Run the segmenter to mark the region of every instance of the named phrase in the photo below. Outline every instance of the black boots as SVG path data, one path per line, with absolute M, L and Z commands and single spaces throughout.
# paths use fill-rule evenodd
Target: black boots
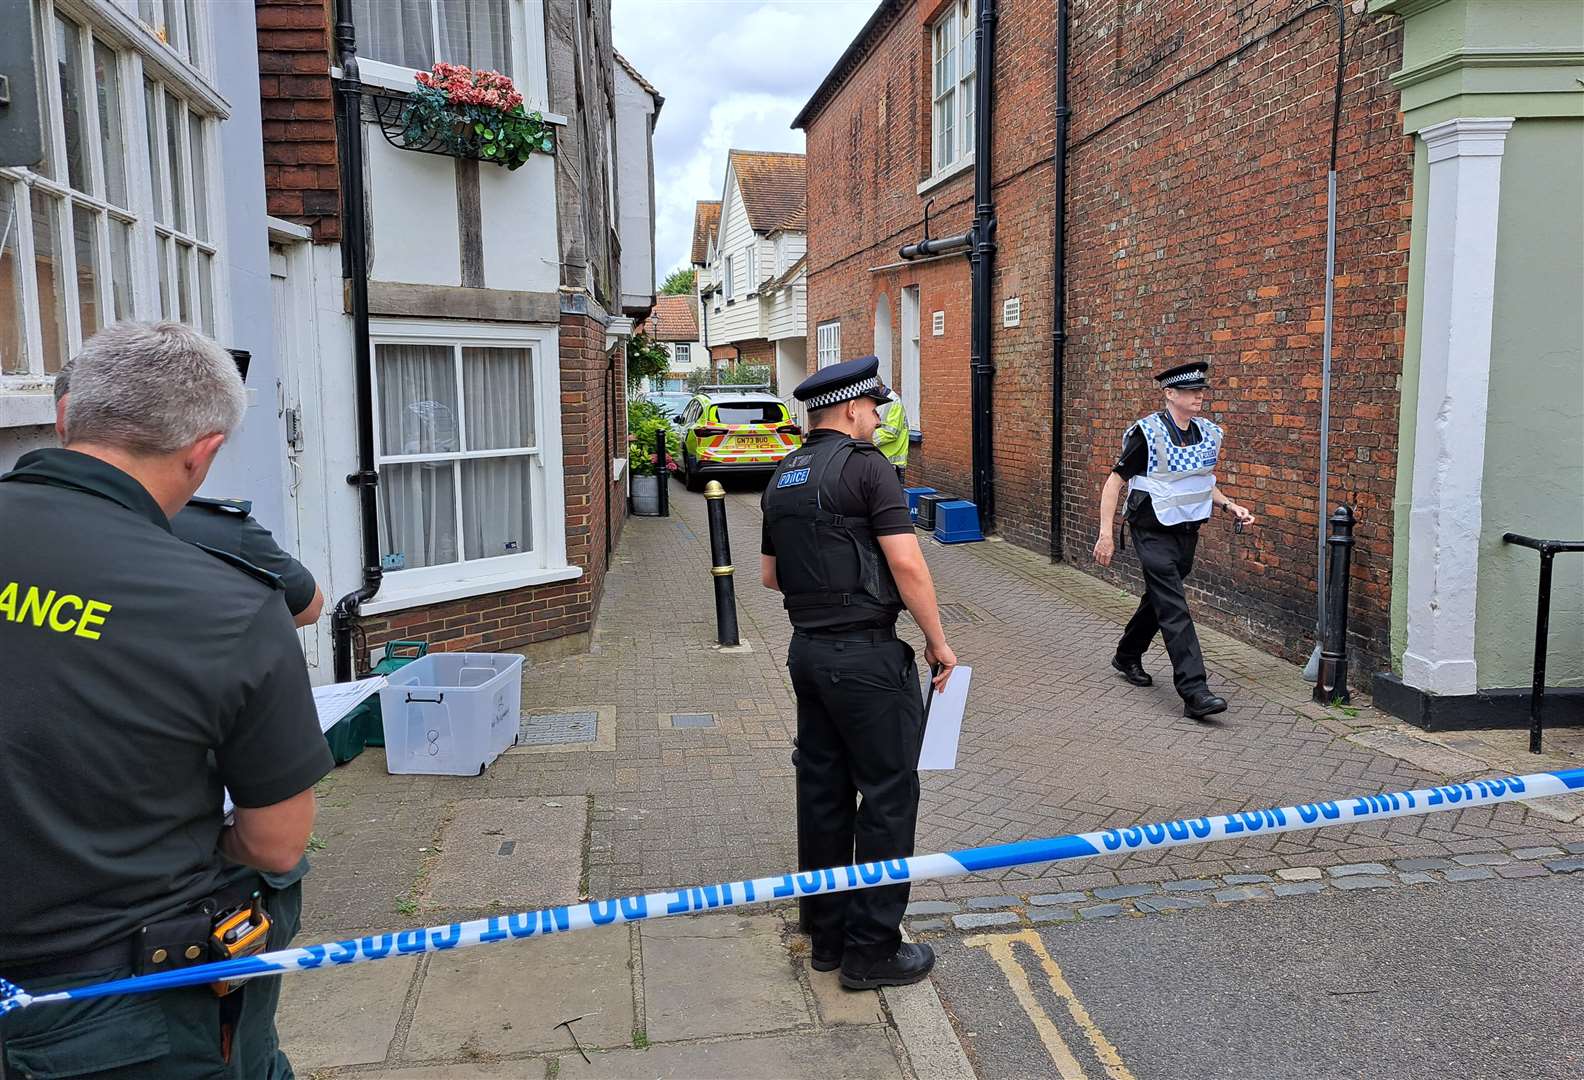
M 1148 687 L 1153 685 L 1153 678 L 1143 669 L 1140 658 L 1124 658 L 1120 656 L 1114 656 L 1111 662 L 1112 667 L 1122 675 L 1130 684 L 1141 687 Z
M 817 945 L 812 948 L 810 964 L 814 971 L 827 972 L 835 970 L 841 966 L 843 957 L 843 949 L 839 942 L 833 950 L 823 950 Z
M 934 965 L 935 958 L 930 946 L 916 943 L 903 943 L 893 955 L 876 960 L 865 961 L 849 954 L 842 962 L 839 978 L 842 985 L 850 990 L 868 990 L 888 986 L 902 986 L 916 983 L 927 977 Z
M 1213 694 L 1207 690 L 1203 690 L 1184 700 L 1183 715 L 1194 720 L 1203 720 L 1212 715 L 1224 712 L 1228 706 L 1227 701 L 1223 698 Z

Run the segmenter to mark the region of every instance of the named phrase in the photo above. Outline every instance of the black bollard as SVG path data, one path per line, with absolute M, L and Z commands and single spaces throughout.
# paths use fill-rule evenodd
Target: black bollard
M 658 516 L 664 517 L 669 516 L 669 472 L 667 468 L 668 448 L 668 429 L 662 428 L 656 432 L 656 470 L 658 497 Z
M 737 646 L 739 642 L 738 620 L 735 605 L 735 592 L 724 501 L 725 491 L 718 481 L 710 481 L 705 488 L 712 558 L 718 635 L 718 643 L 723 646 Z
M 1329 517 L 1326 624 L 1313 700 L 1324 705 L 1347 704 L 1351 701 L 1347 683 L 1347 666 L 1346 643 L 1350 561 L 1355 521 L 1353 513 L 1348 506 L 1342 505 Z

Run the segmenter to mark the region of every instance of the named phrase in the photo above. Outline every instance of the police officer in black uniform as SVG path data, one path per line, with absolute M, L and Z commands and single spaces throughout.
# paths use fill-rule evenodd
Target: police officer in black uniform
M 895 633 L 896 617 L 906 606 L 924 633 L 933 682 L 942 689 L 957 661 L 942 632 L 933 583 L 916 539 L 897 474 L 871 440 L 889 393 L 878 377 L 878 360 L 872 356 L 830 366 L 807 379 L 793 393 L 809 410 L 811 430 L 800 449 L 785 456 L 763 495 L 762 581 L 782 593 L 794 631 L 787 659 L 797 701 L 797 787 L 803 859 L 814 868 L 911 856 L 920 794 L 917 767 L 923 733 L 923 703 L 913 649 Z M 810 898 L 812 967 L 823 972 L 840 968 L 840 983 L 853 990 L 908 984 L 926 978 L 935 960 L 929 946 L 901 942 L 900 923 L 909 896 L 909 885 L 901 884 Z
M 299 865 L 314 818 L 313 784 L 332 767 L 278 577 L 175 538 L 168 522 L 203 481 L 213 457 L 245 412 L 245 391 L 229 356 L 211 341 L 178 324 L 120 323 L 96 335 L 75 358 L 64 449 L 27 453 L 0 481 L 0 735 L 0 814 L 8 863 L 0 882 L 0 976 L 32 992 L 175 968 L 213 958 L 212 928 L 229 913 L 267 911 L 272 897 L 259 873 L 289 873 Z M 203 987 L 26 1010 L 1 1019 L 7 1064 L 15 1074 L 88 1075 L 114 1069 L 116 1077 L 255 1076 L 258 1032 L 244 1022 L 248 988 L 221 997 Z M 222 786 L 237 806 L 230 825 L 222 818 Z
M 1200 527 L 1217 508 L 1227 511 L 1241 526 L 1254 523 L 1254 515 L 1219 491 L 1214 472 L 1224 437 L 1221 427 L 1201 415 L 1208 385 L 1206 362 L 1191 362 L 1161 372 L 1154 377 L 1165 393 L 1165 408 L 1134 423 L 1125 434 L 1122 453 L 1102 489 L 1099 536 L 1093 555 L 1101 565 L 1109 565 L 1114 555 L 1113 524 L 1122 487 L 1129 491 L 1125 514 L 1145 582 L 1145 594 L 1120 639 L 1111 665 L 1132 685 L 1150 686 L 1154 680 L 1142 666 L 1142 657 L 1158 630 L 1172 662 L 1175 688 L 1184 701 L 1184 715 L 1198 721 L 1226 710 L 1227 701 L 1209 690 L 1202 653 L 1185 597 L 1185 580 L 1191 571 Z

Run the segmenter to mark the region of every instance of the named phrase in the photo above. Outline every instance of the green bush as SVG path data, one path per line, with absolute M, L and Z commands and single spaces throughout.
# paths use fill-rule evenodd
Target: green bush
M 676 472 L 679 466 L 677 460 L 681 454 L 681 442 L 668 414 L 659 405 L 647 400 L 634 398 L 628 401 L 629 467 L 634 476 L 653 476 L 657 473 L 655 460 L 656 432 L 666 431 L 667 457 L 665 467 L 668 472 Z

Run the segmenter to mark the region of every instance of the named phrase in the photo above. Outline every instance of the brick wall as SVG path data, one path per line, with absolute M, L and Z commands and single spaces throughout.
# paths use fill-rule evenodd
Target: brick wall
M 331 57 L 330 0 L 255 0 L 262 112 L 267 205 L 269 214 L 310 226 L 316 243 L 340 239 L 340 200 L 334 108 L 330 78 Z
M 1087 0 L 1074 5 L 1070 184 L 1066 474 L 1063 478 L 1066 557 L 1090 569 L 1099 491 L 1128 422 L 1160 401 L 1149 374 L 1192 358 L 1212 361 L 1213 394 L 1206 410 L 1229 428 L 1219 482 L 1262 519 L 1240 538 L 1219 522 L 1203 532 L 1190 598 L 1204 618 L 1291 657 L 1306 656 L 1312 643 L 1317 520 L 1318 438 L 1325 252 L 1325 185 L 1336 46 L 1333 16 L 1289 2 L 1149 4 L 1117 21 L 1112 4 Z M 1331 499 L 1351 502 L 1360 518 L 1353 567 L 1350 628 L 1361 654 L 1353 669 L 1365 674 L 1386 662 L 1389 615 L 1391 520 L 1408 251 L 1412 146 L 1401 130 L 1398 95 L 1386 78 L 1401 62 L 1397 23 L 1350 21 L 1339 162 L 1339 221 L 1332 412 Z M 1135 563 L 1125 558 L 1104 574 L 1135 588 Z
M 625 368 L 618 345 L 615 367 L 604 347 L 605 330 L 597 320 L 584 315 L 563 315 L 560 325 L 560 362 L 567 563 L 584 568 L 585 575 L 576 581 L 512 590 L 363 619 L 361 626 L 369 649 L 391 640 L 412 639 L 430 641 L 432 649 L 494 651 L 514 649 L 591 631 L 609 563 L 606 547 L 608 520 L 612 545 L 618 540 L 626 515 L 625 485 L 610 479 L 610 463 L 605 451 L 607 432 L 611 439 L 611 458 L 626 454 Z
M 1307 654 L 1313 622 L 1325 175 L 1336 33 L 1330 12 L 1287 0 L 1114 3 L 1109 0 L 1072 0 L 1069 141 L 1063 537 L 1066 559 L 1133 589 L 1139 584 L 1131 556 L 1102 571 L 1091 562 L 1100 488 L 1128 422 L 1158 405 L 1152 372 L 1197 357 L 1213 361 L 1216 391 L 1207 411 L 1230 428 L 1221 482 L 1263 521 L 1239 539 L 1219 523 L 1204 532 L 1190 597 L 1201 619 L 1291 657 Z M 908 6 L 809 126 L 809 365 L 816 364 L 815 326 L 840 318 L 844 357 L 871 351 L 877 299 L 891 304 L 893 371 L 901 372 L 901 287 L 921 289 L 921 446 L 915 448 L 908 479 L 969 495 L 969 269 L 963 256 L 877 273 L 922 232 L 924 200 L 916 191 L 929 166 L 928 24 L 940 6 L 928 0 Z M 1340 154 L 1340 216 L 1331 470 L 1333 500 L 1348 499 L 1363 518 L 1355 555 L 1351 624 L 1363 671 L 1385 658 L 1389 602 L 1390 536 L 1412 156 L 1386 75 L 1400 66 L 1399 32 L 1385 20 L 1351 25 Z M 1054 4 L 1006 0 L 999 21 L 993 171 L 998 227 L 992 291 L 994 386 L 991 407 L 999 534 L 1042 551 L 1050 542 L 1050 459 Z M 973 223 L 971 171 L 931 190 L 930 235 L 960 234 Z M 1021 326 L 1002 327 L 1002 304 L 1020 298 Z M 932 336 L 931 314 L 946 312 L 945 336 Z
M 930 166 L 929 23 L 941 6 L 930 1 L 905 8 L 869 57 L 807 128 L 809 190 L 808 366 L 817 366 L 817 325 L 839 318 L 844 359 L 874 351 L 876 305 L 888 305 L 892 330 L 891 369 L 902 386 L 902 290 L 917 285 L 920 293 L 920 416 L 914 420 L 924 439 L 910 453 L 908 480 L 971 497 L 969 374 L 971 291 L 967 258 L 958 256 L 880 271 L 870 269 L 899 262 L 898 248 L 923 237 L 925 200 L 932 197 L 928 231 L 935 237 L 961 234 L 973 224 L 973 169 L 919 195 Z M 1050 110 L 1039 105 L 1052 94 L 1052 5 L 1039 0 L 1009 0 L 1001 5 L 992 178 L 998 213 L 992 350 L 997 369 L 991 401 L 999 532 L 1010 539 L 1042 547 L 1048 535 L 1049 366 L 1051 265 Z M 1016 295 L 1023 303 L 1020 326 L 1003 328 L 1000 301 Z M 944 333 L 933 334 L 933 314 L 944 312 Z
M 753 364 L 775 365 L 775 346 L 773 342 L 763 338 L 738 341 L 730 344 L 717 345 L 710 348 L 711 359 L 718 364 L 726 365 L 736 361 Z

